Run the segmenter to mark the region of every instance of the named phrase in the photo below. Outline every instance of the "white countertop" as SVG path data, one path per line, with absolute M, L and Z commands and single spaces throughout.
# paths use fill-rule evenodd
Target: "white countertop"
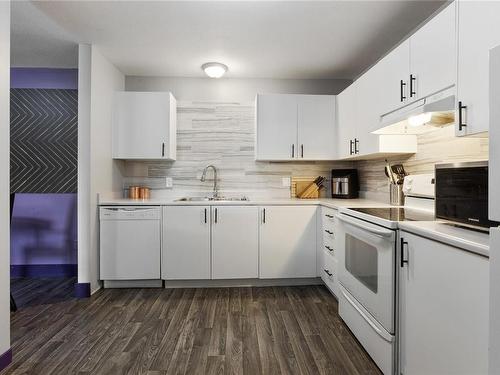
M 399 228 L 405 231 L 448 244 L 452 246 L 466 250 L 484 256 L 489 257 L 489 234 L 485 232 L 481 232 L 455 226 L 445 223 L 437 221 L 408 221 L 399 223 Z
M 390 206 L 389 204 L 361 198 L 357 199 L 334 199 L 330 198 L 310 199 L 299 199 L 295 198 L 285 199 L 258 199 L 246 201 L 177 201 L 171 198 L 153 198 L 146 200 L 139 200 L 120 198 L 103 198 L 98 201 L 100 206 L 131 206 L 164 206 L 177 205 L 188 206 L 237 205 L 237 206 L 246 205 L 319 205 L 336 209 L 343 207 L 386 207 Z

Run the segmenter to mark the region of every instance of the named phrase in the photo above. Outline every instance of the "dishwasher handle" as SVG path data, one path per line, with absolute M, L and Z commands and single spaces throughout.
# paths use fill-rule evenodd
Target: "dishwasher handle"
M 113 220 L 160 220 L 160 207 L 156 206 L 119 206 L 115 207 L 100 207 L 100 221 Z

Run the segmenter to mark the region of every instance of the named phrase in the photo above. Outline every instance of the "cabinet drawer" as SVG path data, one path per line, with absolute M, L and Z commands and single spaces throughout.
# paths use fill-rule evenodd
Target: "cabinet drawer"
M 337 272 L 338 268 L 338 261 L 326 250 L 323 255 L 324 263 L 322 275 L 322 279 L 330 290 L 330 291 L 336 295 L 338 295 L 338 276 Z
M 322 207 L 321 213 L 322 215 L 322 224 L 324 229 L 329 229 L 333 230 L 334 226 L 334 218 L 337 213 L 337 210 L 325 207 Z
M 334 249 L 335 239 L 335 233 L 334 218 L 337 211 L 333 209 L 322 207 L 321 214 L 322 219 L 321 220 L 321 228 L 323 241 L 323 249 L 328 249 L 326 248 Z

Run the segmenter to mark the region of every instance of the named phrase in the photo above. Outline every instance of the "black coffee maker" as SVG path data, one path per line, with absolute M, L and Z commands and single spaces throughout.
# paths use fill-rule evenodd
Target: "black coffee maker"
M 334 169 L 331 173 L 331 184 L 332 198 L 336 198 L 351 199 L 358 198 L 359 194 L 359 181 L 357 169 Z

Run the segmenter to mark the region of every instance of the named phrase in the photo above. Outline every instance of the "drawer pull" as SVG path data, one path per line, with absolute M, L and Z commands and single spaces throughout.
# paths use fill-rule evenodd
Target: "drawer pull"
M 324 270 L 324 271 L 327 275 L 331 277 L 333 275 L 329 270 L 325 269 Z
M 331 252 L 335 251 L 334 250 L 334 249 L 326 245 L 325 244 L 325 248 Z
M 325 214 L 326 217 L 332 219 L 334 218 L 334 216 L 329 214 Z
M 335 234 L 332 232 L 333 231 L 325 230 L 325 232 L 331 235 Z

